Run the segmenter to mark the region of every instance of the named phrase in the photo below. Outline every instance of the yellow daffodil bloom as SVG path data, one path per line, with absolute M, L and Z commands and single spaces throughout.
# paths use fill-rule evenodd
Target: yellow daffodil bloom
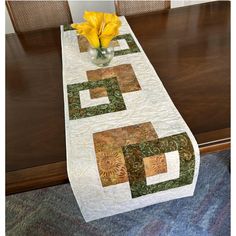
M 94 48 L 98 48 L 100 45 L 99 39 L 95 28 L 92 27 L 89 23 L 85 22 L 84 23 L 78 24 L 72 24 L 71 26 L 76 29 L 78 34 L 81 35 L 85 36 L 89 42 Z
M 81 24 L 75 23 L 70 26 L 78 31 L 77 32 L 77 33 L 86 37 L 92 47 L 97 48 L 101 47 L 105 48 L 109 47 L 111 40 L 119 34 L 119 27 L 121 26 L 121 22 L 119 18 L 114 14 L 105 13 L 99 12 L 91 12 L 85 11 L 84 15 L 84 19 L 88 22 L 80 23 Z
M 99 34 L 100 28 L 103 22 L 104 17 L 104 13 L 100 12 L 91 12 L 85 11 L 84 15 L 84 19 L 94 28 L 96 29 L 97 33 L 98 34 Z
M 119 29 L 119 25 L 111 23 L 109 24 L 107 24 L 104 29 L 101 35 L 100 34 L 100 39 L 101 45 L 102 47 L 107 48 L 109 45 L 111 40 L 118 35 Z

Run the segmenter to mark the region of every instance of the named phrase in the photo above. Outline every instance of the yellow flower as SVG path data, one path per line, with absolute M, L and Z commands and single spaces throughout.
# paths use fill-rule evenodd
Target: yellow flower
M 101 35 L 100 34 L 100 38 L 101 46 L 107 48 L 109 45 L 111 40 L 118 35 L 119 31 L 119 26 L 115 24 L 111 23 L 109 24 L 107 24 L 104 29 Z
M 88 22 L 81 23 L 79 24 L 75 23 L 71 25 L 71 27 L 77 30 L 78 34 L 83 35 L 87 38 L 92 47 L 96 48 L 101 47 L 107 48 L 110 44 L 111 40 L 119 34 L 119 27 L 121 26 L 121 22 L 119 18 L 114 14 L 105 13 L 99 12 L 91 12 L 85 11 L 84 15 L 84 19 Z
M 104 18 L 104 13 L 100 12 L 91 12 L 85 11 L 84 15 L 84 19 L 93 27 L 96 29 L 97 33 L 98 35 L 100 31 L 100 28 L 102 25 Z
M 86 37 L 92 47 L 97 48 L 101 45 L 100 44 L 98 36 L 95 28 L 92 27 L 89 23 L 85 22 L 84 23 L 78 24 L 72 24 L 71 27 L 75 28 L 77 31 L 77 33 Z
M 101 34 L 100 37 L 101 46 L 107 48 L 109 45 L 111 40 L 119 34 L 119 28 L 121 25 L 120 19 L 114 14 L 109 14 L 105 13 L 104 16 L 105 21 L 105 25 Z
M 116 24 L 120 26 L 121 26 L 121 22 L 118 16 L 115 14 L 104 13 L 104 16 L 106 24 L 107 24 L 111 23 Z

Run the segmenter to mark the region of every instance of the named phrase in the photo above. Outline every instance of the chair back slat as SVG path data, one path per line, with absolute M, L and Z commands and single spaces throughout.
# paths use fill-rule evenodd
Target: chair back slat
M 59 25 L 72 22 L 71 12 L 67 1 L 16 1 L 10 0 L 6 2 L 7 8 L 14 28 L 17 33 L 42 29 L 50 28 L 59 26 Z
M 124 16 L 140 14 L 157 11 L 167 9 L 171 8 L 170 7 L 170 1 L 164 0 L 165 1 L 160 1 L 156 0 L 156 1 L 145 0 L 141 1 L 133 0 L 115 0 L 115 4 L 116 10 L 117 15 L 124 15 Z

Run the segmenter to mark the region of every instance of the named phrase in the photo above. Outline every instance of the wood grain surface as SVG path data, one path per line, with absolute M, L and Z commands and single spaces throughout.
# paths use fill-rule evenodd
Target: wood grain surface
M 202 153 L 222 150 L 230 147 L 230 2 L 213 2 L 152 13 L 126 18 L 164 85 L 174 103 L 196 138 Z M 66 157 L 63 100 L 62 79 L 61 45 L 59 28 L 25 33 L 18 35 L 14 34 L 6 35 L 6 172 L 6 188 L 7 194 L 53 185 L 67 181 L 66 168 Z

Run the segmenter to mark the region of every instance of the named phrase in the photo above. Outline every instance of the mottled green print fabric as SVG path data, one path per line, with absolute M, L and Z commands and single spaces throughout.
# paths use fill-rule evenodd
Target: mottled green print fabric
M 69 109 L 69 114 L 70 120 L 78 119 L 83 118 L 109 113 L 125 110 L 126 108 L 120 88 L 117 80 L 116 77 L 106 79 L 97 81 L 90 81 L 81 83 L 73 84 L 67 86 L 68 95 Z M 103 104 L 95 106 L 85 108 L 81 108 L 80 96 L 79 92 L 83 90 L 93 89 L 98 87 L 102 87 L 106 88 L 106 89 L 110 103 L 108 104 Z
M 195 164 L 194 152 L 193 147 L 189 138 L 186 133 L 182 133 L 175 135 L 159 139 L 152 141 L 148 141 L 143 143 L 124 146 L 123 149 L 129 180 L 131 192 L 133 198 L 139 197 L 144 195 L 166 190 L 172 188 L 176 188 L 184 185 L 191 184 L 193 180 Z M 144 168 L 143 158 L 150 156 L 171 152 L 174 151 L 178 151 L 180 158 L 180 176 L 178 179 L 170 180 L 160 183 L 147 186 L 146 182 L 146 178 Z
M 127 44 L 128 44 L 129 48 L 130 49 L 119 50 L 114 52 L 115 57 L 116 56 L 125 55 L 127 54 L 140 52 L 140 50 L 134 40 L 131 34 L 126 34 L 122 35 L 119 35 L 113 39 L 116 40 L 125 39 Z

